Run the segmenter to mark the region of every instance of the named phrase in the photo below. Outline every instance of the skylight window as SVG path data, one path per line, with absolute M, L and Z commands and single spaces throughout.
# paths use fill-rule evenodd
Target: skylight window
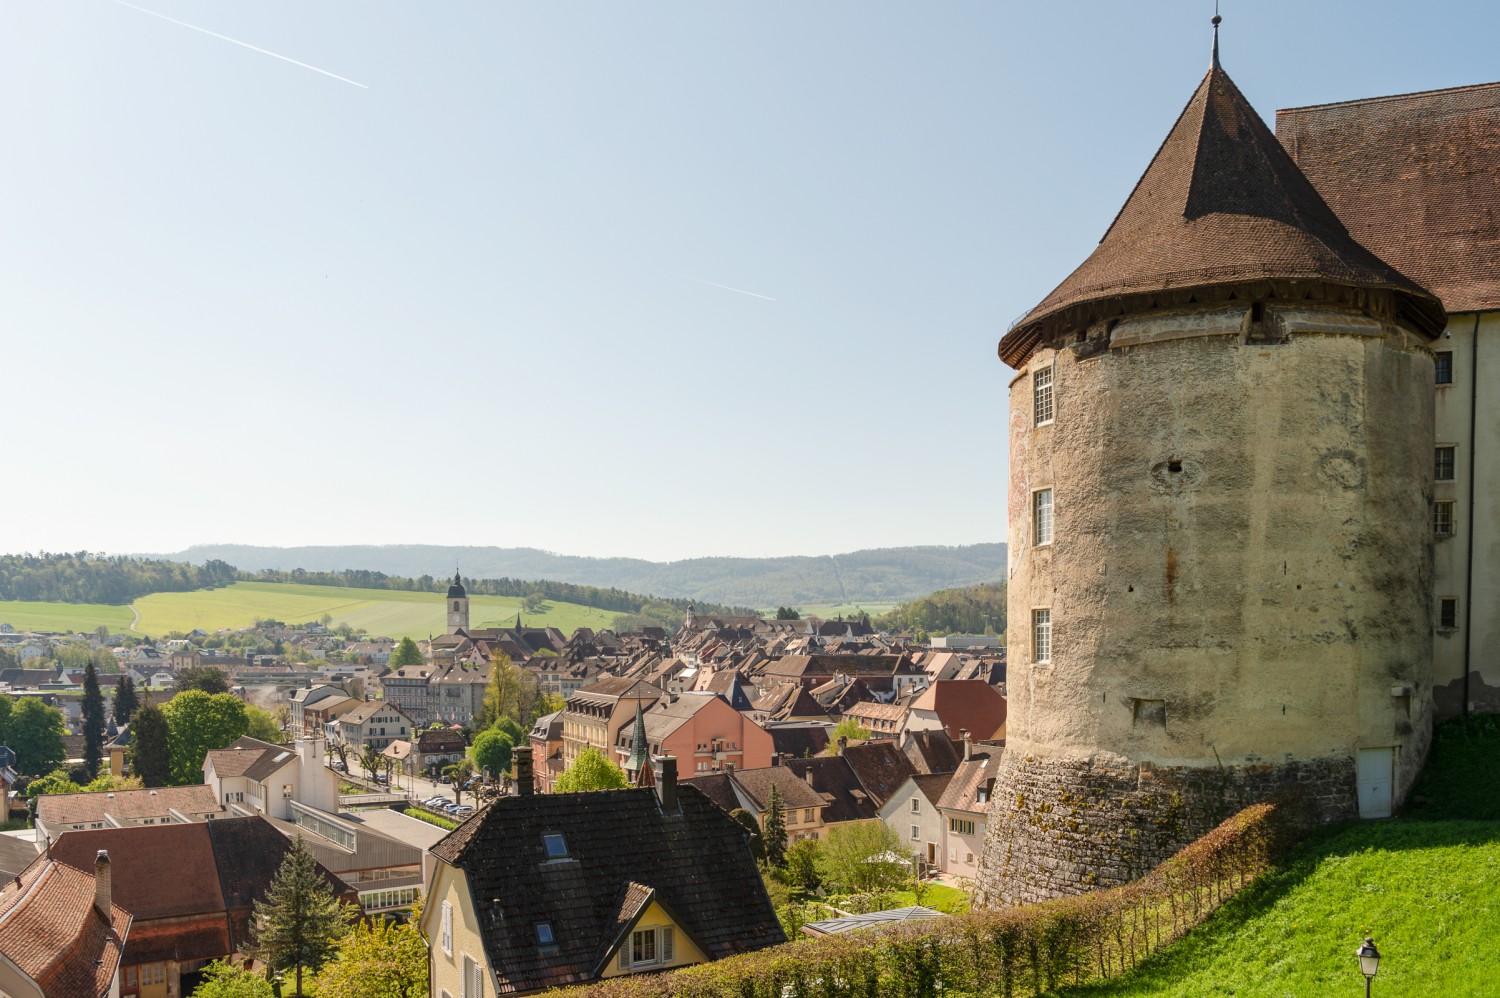
M 544 848 L 548 859 L 559 859 L 568 857 L 568 851 L 564 837 L 559 833 L 543 834 Z
M 550 922 L 541 922 L 535 924 L 535 930 L 538 942 L 542 946 L 551 946 L 556 944 L 552 927 Z

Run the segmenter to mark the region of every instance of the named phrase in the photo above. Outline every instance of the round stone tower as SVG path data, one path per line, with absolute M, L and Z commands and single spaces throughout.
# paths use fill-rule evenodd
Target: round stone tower
M 447 593 L 447 634 L 454 634 L 461 630 L 467 631 L 469 624 L 469 602 L 465 588 L 462 584 L 460 576 L 456 571 L 453 582 Z
M 1426 754 L 1431 720 L 1433 361 L 1428 345 L 1445 324 L 1439 301 L 1356 243 L 1215 62 L 1100 244 L 1076 271 L 1002 338 L 999 356 L 1018 371 L 1010 395 L 1008 738 L 992 797 L 978 887 L 982 905 L 1014 904 L 1129 881 L 1249 802 L 1276 798 L 1303 823 L 1386 813 L 1404 797 Z

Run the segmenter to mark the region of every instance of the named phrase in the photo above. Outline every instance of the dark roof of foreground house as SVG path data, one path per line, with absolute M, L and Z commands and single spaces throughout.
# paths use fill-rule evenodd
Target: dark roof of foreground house
M 1356 239 L 1439 296 L 1450 313 L 1500 308 L 1500 82 L 1478 85 L 1288 109 L 1276 112 L 1276 136 Z
M 1092 255 L 1001 339 L 1000 359 L 1016 367 L 1039 345 L 1053 319 L 1072 325 L 1151 306 L 1151 296 L 1174 290 L 1203 289 L 1271 279 L 1304 280 L 1394 292 L 1403 314 L 1428 336 L 1438 336 L 1447 320 L 1438 298 L 1357 242 L 1223 70 L 1216 65 L 1207 74 Z
M 433 855 L 465 872 L 488 959 L 503 992 L 522 992 L 594 979 L 646 903 L 658 900 L 682 930 L 712 960 L 780 943 L 786 939 L 769 901 L 748 846 L 748 832 L 697 789 L 675 782 L 678 807 L 665 811 L 657 798 L 661 787 L 584 793 L 522 795 L 499 799 L 433 847 Z M 543 839 L 548 834 L 562 835 L 567 856 L 549 859 Z M 536 926 L 550 922 L 554 946 L 539 945 Z

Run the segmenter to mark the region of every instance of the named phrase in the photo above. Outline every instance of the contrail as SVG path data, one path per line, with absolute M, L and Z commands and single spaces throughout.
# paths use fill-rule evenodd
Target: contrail
M 112 0 L 117 4 L 163 20 L 210 36 L 318 73 L 363 89 L 370 89 L 366 85 L 325 70 L 255 46 L 244 42 L 136 5 L 122 0 Z
M 777 301 L 777 299 L 772 297 L 749 291 L 709 281 L 696 278 L 687 278 L 698 283 L 725 290 L 770 301 Z M 121 0 L 116 0 L 116 2 L 121 2 Z

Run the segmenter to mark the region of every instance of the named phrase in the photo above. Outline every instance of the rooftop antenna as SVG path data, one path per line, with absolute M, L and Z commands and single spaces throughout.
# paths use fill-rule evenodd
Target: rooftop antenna
M 1221 68 L 1219 54 L 1219 26 L 1222 22 L 1222 18 L 1219 13 L 1219 2 L 1216 0 L 1215 5 L 1215 13 L 1211 21 L 1213 28 L 1213 38 L 1212 47 L 1211 68 L 1216 70 Z

